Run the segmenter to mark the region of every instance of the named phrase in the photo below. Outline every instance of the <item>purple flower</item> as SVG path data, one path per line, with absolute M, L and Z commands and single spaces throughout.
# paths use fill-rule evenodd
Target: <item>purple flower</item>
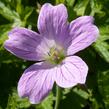
M 88 68 L 85 62 L 79 57 L 74 55 L 76 53 L 84 49 L 90 45 L 94 42 L 95 42 L 99 33 L 98 29 L 93 23 L 93 17 L 89 16 L 83 16 L 78 18 L 70 23 L 68 23 L 67 19 L 68 17 L 66 7 L 62 4 L 56 6 L 52 6 L 52 5 L 47 3 L 42 6 L 39 16 L 38 21 L 38 27 L 39 33 L 34 32 L 31 30 L 24 28 L 14 28 L 9 34 L 9 39 L 5 41 L 4 45 L 7 50 L 18 57 L 26 60 L 35 61 L 40 61 L 42 62 L 36 63 L 25 70 L 19 81 L 18 86 L 18 90 L 19 96 L 24 97 L 28 97 L 31 103 L 38 103 L 42 101 L 48 94 L 52 89 L 54 83 L 55 81 L 57 85 L 61 87 L 66 88 L 72 87 L 78 84 L 78 83 L 83 84 L 85 83 L 87 74 L 88 72 Z

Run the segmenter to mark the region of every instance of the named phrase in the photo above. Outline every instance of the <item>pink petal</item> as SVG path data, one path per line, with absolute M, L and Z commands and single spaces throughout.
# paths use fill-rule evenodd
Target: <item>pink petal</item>
M 54 68 L 48 64 L 44 63 L 37 63 L 31 66 L 27 69 L 25 71 L 19 81 L 18 86 L 18 90 L 19 96 L 24 97 L 28 97 L 31 103 L 34 104 L 40 103 L 48 94 L 51 90 L 53 86 L 54 81 L 53 74 Z
M 38 20 L 38 28 L 41 35 L 42 33 L 42 36 L 49 38 L 47 39 L 52 39 L 56 41 L 56 43 L 63 44 L 63 39 L 64 41 L 67 35 L 68 37 L 68 24 L 67 20 L 68 14 L 67 16 L 67 11 L 66 7 L 62 4 L 60 4 L 56 6 L 52 6 L 51 4 L 47 3 L 43 5 L 40 12 Z
M 34 32 L 31 30 L 24 28 L 14 28 L 9 34 L 9 39 L 5 41 L 4 46 L 8 51 L 17 56 L 20 58 L 27 60 L 39 61 L 37 60 L 43 60 L 44 55 L 48 54 L 47 53 L 48 47 L 46 43 L 40 35 L 38 33 Z M 43 40 L 43 43 L 42 41 Z
M 87 74 L 88 72 L 88 68 L 86 64 L 80 57 L 76 56 L 72 56 L 68 57 L 63 61 L 61 65 L 57 67 L 55 74 L 55 78 L 56 82 L 59 86 L 64 88 L 71 87 L 72 87 L 78 84 L 78 83 L 83 84 L 85 83 Z
M 97 27 L 93 24 L 93 19 L 94 21 L 93 17 L 89 16 L 82 16 L 84 17 L 80 17 L 75 20 L 71 22 L 69 29 L 69 38 L 65 40 L 67 41 L 65 42 L 67 47 L 68 47 L 67 53 L 68 55 L 72 55 L 79 51 L 84 49 L 89 46 L 94 42 L 95 42 L 99 34 L 99 31 Z

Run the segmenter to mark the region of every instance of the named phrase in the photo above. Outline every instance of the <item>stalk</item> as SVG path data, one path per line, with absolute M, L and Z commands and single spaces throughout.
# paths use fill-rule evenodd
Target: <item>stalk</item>
M 62 89 L 58 86 L 56 86 L 56 99 L 55 108 L 53 109 L 58 109 L 59 108 L 60 100 L 61 102 L 62 93 Z

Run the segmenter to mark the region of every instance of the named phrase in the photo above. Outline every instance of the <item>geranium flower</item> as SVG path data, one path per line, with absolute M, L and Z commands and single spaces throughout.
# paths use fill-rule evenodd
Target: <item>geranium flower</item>
M 88 72 L 88 67 L 84 61 L 79 57 L 74 55 L 76 53 L 84 49 L 90 45 L 94 42 L 95 42 L 99 33 L 98 29 L 93 23 L 94 19 L 90 16 L 83 16 L 78 18 L 70 23 L 68 23 L 67 19 L 68 17 L 66 7 L 62 4 L 60 4 L 56 6 L 52 6 L 51 4 L 47 3 L 42 6 L 39 16 L 38 21 L 38 27 L 39 33 L 34 32 L 31 30 L 24 28 L 14 28 L 9 34 L 9 39 L 5 41 L 4 47 L 10 52 L 18 57 L 26 60 L 35 61 L 42 61 L 38 63 L 36 63 L 25 70 L 18 83 L 18 90 L 19 96 L 24 97 L 28 97 L 31 103 L 38 103 L 42 101 L 48 94 L 52 89 L 54 82 L 59 86 L 63 88 L 67 88 L 72 87 L 78 84 L 78 83 L 83 84 L 85 83 L 87 74 Z

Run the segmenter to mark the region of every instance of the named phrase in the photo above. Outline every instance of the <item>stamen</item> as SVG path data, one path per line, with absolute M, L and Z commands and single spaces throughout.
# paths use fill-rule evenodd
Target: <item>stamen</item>
M 48 53 L 47 52 L 48 56 L 47 59 L 50 63 L 55 64 L 59 64 L 61 62 L 63 62 L 61 61 L 65 58 L 64 54 L 63 49 L 60 49 L 60 50 L 55 47 L 52 47 Z
M 47 52 L 48 56 L 51 56 L 49 52 Z

